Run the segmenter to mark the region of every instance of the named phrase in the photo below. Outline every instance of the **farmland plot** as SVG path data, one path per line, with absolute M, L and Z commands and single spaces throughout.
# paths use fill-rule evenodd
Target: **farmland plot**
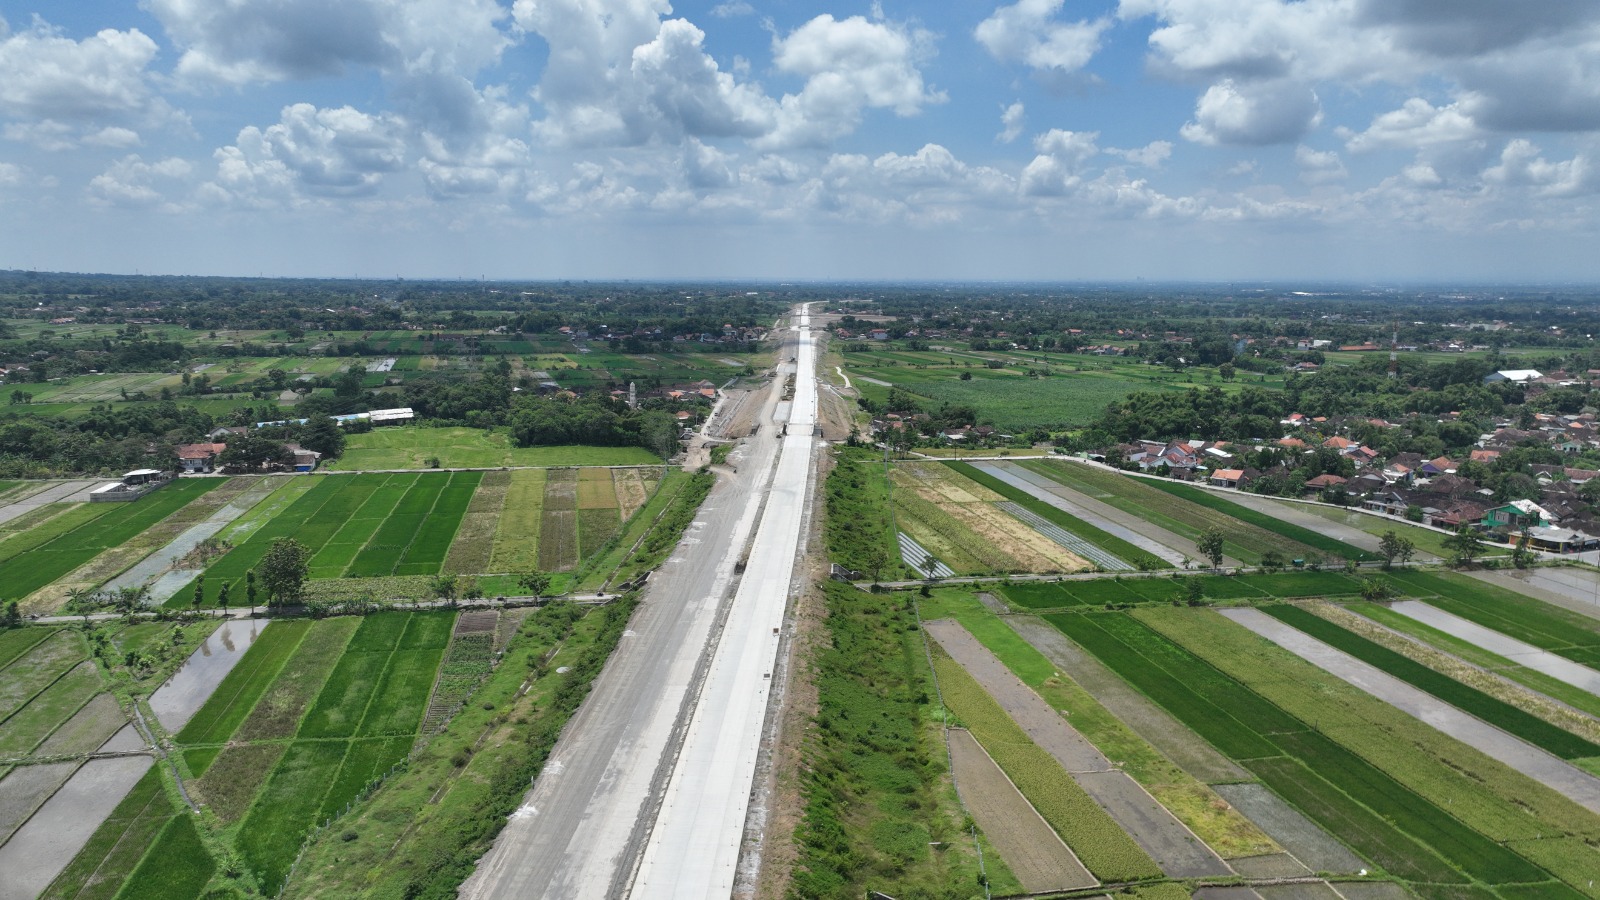
M 148 529 L 222 483 L 220 479 L 179 481 L 133 503 L 101 504 L 99 509 L 89 506 L 86 512 L 58 517 L 39 527 L 37 536 L 28 531 L 0 542 L 0 583 L 6 584 L 8 596 L 27 596 L 89 562 L 106 551 L 132 542 Z M 150 545 L 144 553 L 156 548 Z M 130 566 L 136 559 L 127 559 Z
M 1089 563 L 997 506 L 1004 498 L 937 463 L 914 463 L 897 466 L 892 475 L 900 526 L 958 573 L 989 572 L 1070 572 L 1090 568 Z
M 539 567 L 544 503 L 548 474 L 547 470 L 515 470 L 510 473 L 510 480 L 502 513 L 496 528 L 489 572 L 520 572 Z
M 1253 565 L 1268 551 L 1276 551 L 1286 559 L 1306 558 L 1316 551 L 1311 547 L 1225 513 L 1170 494 L 1140 479 L 1092 466 L 1051 460 L 1030 460 L 1017 463 L 1025 468 L 1052 478 L 1126 512 L 1136 515 L 1192 540 L 1208 529 L 1217 528 L 1224 533 L 1228 554 Z
M 1134 614 L 1169 640 L 1183 645 L 1192 666 L 1197 654 L 1232 677 L 1252 690 L 1238 696 L 1257 696 L 1315 726 L 1315 731 L 1272 736 L 1320 775 L 1339 775 L 1332 779 L 1345 793 L 1389 817 L 1394 826 L 1427 843 L 1464 872 L 1493 885 L 1537 883 L 1524 865 L 1530 859 L 1586 894 L 1588 880 L 1596 876 L 1595 856 L 1576 855 L 1554 861 L 1522 853 L 1520 841 L 1535 842 L 1561 835 L 1595 835 L 1600 819 L 1560 794 L 1353 687 L 1213 613 L 1151 609 Z M 1274 780 L 1296 772 L 1293 767 L 1264 760 L 1245 763 L 1275 789 L 1309 813 L 1319 809 L 1299 786 Z M 1523 863 L 1502 854 L 1478 857 L 1486 848 L 1470 849 L 1472 839 L 1458 832 L 1456 823 L 1519 851 Z M 1386 783 L 1394 797 L 1428 805 L 1415 810 L 1387 811 L 1383 792 L 1370 796 L 1359 785 Z M 1350 830 L 1323 822 L 1358 850 L 1374 858 L 1355 836 L 1367 832 L 1350 819 Z M 1412 818 L 1429 806 L 1437 813 L 1431 825 Z M 1192 682 L 1214 671 L 1202 665 L 1185 676 Z M 1560 885 L 1546 885 L 1543 896 L 1572 894 Z M 1383 781 L 1373 782 L 1356 759 L 1383 774 Z M 1329 755 L 1337 748 L 1354 755 L 1347 758 Z M 1383 862 L 1392 874 L 1401 874 L 1395 863 Z M 1523 893 L 1540 896 L 1540 887 Z M 1339 809 L 1337 802 L 1328 808 L 1330 815 Z
M 513 473 L 506 471 L 486 472 L 469 505 L 447 555 L 443 569 L 445 574 L 474 574 L 490 572 L 496 527 L 504 512 Z
M 1239 634 L 1222 641 L 1234 627 L 1212 614 L 1171 615 L 1172 611 L 1150 611 L 1139 616 L 1179 631 L 1185 647 L 1124 614 L 1053 616 L 1051 621 L 1192 728 L 1260 777 L 1267 785 L 1393 875 L 1420 885 L 1462 884 L 1471 877 L 1493 884 L 1532 884 L 1550 881 L 1549 873 L 1487 839 L 1452 815 L 1462 810 L 1454 805 L 1449 812 L 1324 735 L 1331 727 L 1325 719 L 1316 729 L 1192 654 L 1198 646 L 1217 662 L 1230 662 L 1230 671 L 1260 665 L 1253 656 L 1239 654 Z M 1285 673 L 1299 674 L 1303 669 L 1273 655 L 1271 670 L 1261 669 L 1262 685 L 1282 687 Z M 1410 769 L 1438 766 L 1460 778 L 1459 772 L 1414 758 Z M 1206 625 L 1203 633 L 1195 632 L 1194 625 Z
M 575 567 L 579 559 L 577 509 L 578 469 L 562 469 L 550 472 L 546 481 L 539 545 L 539 568 L 549 571 L 568 571 Z

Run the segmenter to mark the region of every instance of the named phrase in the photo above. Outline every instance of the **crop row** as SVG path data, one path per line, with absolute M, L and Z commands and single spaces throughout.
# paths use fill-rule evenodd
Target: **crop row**
M 1416 883 L 1461 884 L 1465 876 L 1495 884 L 1530 883 L 1549 880 L 1548 874 L 1464 824 L 1373 765 L 1139 621 L 1125 615 L 1068 614 L 1049 617 L 1050 621 L 1220 750 L 1239 761 L 1276 792 L 1392 874 Z
M 1172 495 L 1219 512 L 1238 520 L 1282 536 L 1290 540 L 1338 558 L 1362 561 L 1378 559 L 1377 555 L 1315 531 L 1283 520 L 1255 509 L 1234 502 L 1213 492 L 1178 482 L 1155 480 L 1146 480 L 1147 485 Z
M 512 470 L 502 511 L 494 534 L 490 571 L 499 572 L 521 572 L 539 566 L 544 500 L 549 474 L 543 469 Z
M 1018 463 L 1030 470 L 1097 497 L 1107 504 L 1163 527 L 1179 535 L 1192 539 L 1213 528 L 1221 530 L 1228 545 L 1228 553 L 1248 563 L 1258 562 L 1264 553 L 1275 550 L 1286 558 L 1300 558 L 1310 554 L 1311 548 L 1268 530 L 1158 490 L 1146 481 L 1085 465 L 1043 460 L 1026 460 Z
M 1161 870 L 1125 831 L 1100 807 L 1048 752 L 1038 746 L 957 662 L 940 655 L 933 660 L 944 703 L 970 730 L 1027 799 L 1076 854 L 1093 875 L 1106 883 L 1161 877 Z
M 1014 557 L 960 520 L 948 509 L 920 495 L 906 484 L 907 475 L 897 470 L 894 474 L 894 513 L 899 526 L 958 574 L 967 574 L 1026 571 L 1025 567 Z M 908 565 L 920 566 L 921 561 L 908 559 Z
M 1165 567 L 1165 561 L 1066 512 L 967 463 L 953 461 L 943 463 L 953 471 L 989 489 L 1087 542 L 1140 569 L 1156 569 Z
M 41 896 L 42 900 L 111 900 L 121 886 L 123 877 L 133 870 L 176 812 L 163 789 L 161 773 L 153 766 L 137 783 L 93 834 L 81 850 Z
M 1561 758 L 1568 760 L 1600 756 L 1600 747 L 1514 706 L 1456 680 L 1297 606 L 1267 606 L 1262 611 L 1305 633 L 1385 672 L 1433 696 Z

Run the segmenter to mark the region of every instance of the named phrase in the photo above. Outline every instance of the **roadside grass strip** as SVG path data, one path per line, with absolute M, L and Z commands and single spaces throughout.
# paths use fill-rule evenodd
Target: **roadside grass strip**
M 1421 598 L 1440 609 L 1591 668 L 1600 669 L 1600 623 L 1590 617 L 1554 606 L 1510 590 L 1457 575 L 1408 571 L 1391 573 L 1395 582 L 1409 589 L 1407 593 Z
M 1276 533 L 1158 489 L 1148 481 L 1086 465 L 1047 460 L 1019 460 L 1017 464 L 1089 495 L 1109 505 L 1192 540 L 1211 528 L 1221 529 L 1225 537 L 1227 553 L 1248 564 L 1256 564 L 1265 552 L 1274 549 L 1286 558 L 1305 557 L 1312 548 Z
M 221 743 L 234 733 L 269 687 L 310 630 L 313 622 L 307 620 L 271 621 L 247 650 L 245 655 L 221 681 L 202 707 L 174 738 L 178 743 L 186 745 Z M 204 766 L 193 770 L 196 775 L 203 774 Z
M 1060 614 L 1046 618 L 1181 721 L 1261 778 L 1269 787 L 1392 875 L 1420 884 L 1453 885 L 1466 881 L 1463 875 L 1492 884 L 1530 884 L 1551 880 L 1548 874 L 1469 827 L 1374 766 L 1148 626 L 1127 614 Z
M 152 767 L 96 830 L 85 845 L 41 896 L 41 900 L 111 900 L 176 812 L 164 790 L 160 771 Z
M 913 570 L 926 577 L 948 578 L 957 574 L 949 566 L 935 558 L 914 539 L 904 532 L 897 532 L 898 547 L 902 557 Z M 932 567 L 926 566 L 929 560 L 933 561 Z
M 1168 567 L 1165 561 L 1131 544 L 1053 506 L 1028 493 L 967 463 L 951 460 L 943 465 L 1005 498 L 1009 501 L 1097 548 L 1131 568 L 1158 569 Z
M 1335 557 L 1360 561 L 1378 560 L 1380 556 L 1309 529 L 1274 517 L 1266 513 L 1233 502 L 1213 492 L 1178 482 L 1149 480 L 1147 485 L 1188 501 L 1217 511 L 1238 520 L 1274 533 L 1310 548 L 1327 553 Z
M 1560 758 L 1570 760 L 1600 756 L 1600 746 L 1571 733 L 1510 704 L 1495 698 L 1299 607 L 1281 605 L 1261 607 L 1263 612 L 1315 638 Z
M 127 544 L 149 528 L 223 483 L 223 479 L 180 480 L 132 503 L 102 504 L 113 508 L 84 520 L 75 527 L 27 549 L 24 555 L 15 555 L 0 562 L 0 580 L 9 596 L 26 596 L 83 565 L 105 550 Z
M 123 887 L 115 896 L 116 900 L 191 900 L 200 896 L 216 870 L 216 864 L 201 839 L 193 816 L 180 814 L 170 819 Z
M 971 732 L 1032 805 L 1072 849 L 1090 872 L 1104 882 L 1121 882 L 1163 877 L 1160 869 L 1145 851 L 1117 824 L 1048 752 L 1038 746 L 959 664 L 940 651 L 934 654 L 934 667 L 945 704 Z
M 1043 534 L 1070 551 L 1086 559 L 1101 569 L 1107 571 L 1132 571 L 1135 567 L 1095 545 L 1061 528 L 1014 502 L 1006 501 L 995 504 L 1001 509 Z

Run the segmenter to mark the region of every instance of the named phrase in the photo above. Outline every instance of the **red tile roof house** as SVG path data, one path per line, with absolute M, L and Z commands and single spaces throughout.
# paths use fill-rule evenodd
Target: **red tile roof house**
M 214 470 L 217 458 L 226 448 L 226 443 L 197 443 L 177 446 L 176 450 L 180 469 L 185 473 L 208 473 Z
M 1244 474 L 1243 469 L 1222 469 L 1214 472 L 1208 477 L 1208 482 L 1215 486 L 1231 488 L 1237 488 Z

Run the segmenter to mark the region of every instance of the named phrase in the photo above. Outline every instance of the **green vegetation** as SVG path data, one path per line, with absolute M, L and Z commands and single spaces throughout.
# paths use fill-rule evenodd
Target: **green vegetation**
M 1350 603 L 1345 608 L 1382 625 L 1386 628 L 1409 637 L 1566 704 L 1591 716 L 1600 717 L 1600 697 L 1575 686 L 1482 648 L 1477 645 L 1396 612 L 1385 605 L 1376 603 Z
M 1038 499 L 1027 492 L 1014 487 L 966 463 L 949 462 L 945 464 L 955 471 L 1096 546 L 1143 570 L 1166 568 L 1165 561 L 1123 540 L 1105 532 Z
M 1018 464 L 1183 537 L 1197 541 L 1207 530 L 1220 529 L 1226 541 L 1226 553 L 1248 564 L 1258 564 L 1266 553 L 1276 550 L 1284 559 L 1305 558 L 1313 552 L 1312 548 L 1279 533 L 1239 519 L 1218 510 L 1197 504 L 1158 489 L 1152 480 L 1135 478 L 1097 467 L 1054 460 L 1022 460 Z
M 1282 605 L 1262 607 L 1264 612 L 1433 696 L 1561 758 L 1569 760 L 1600 756 L 1600 747 L 1524 711 L 1473 688 L 1298 607 Z
M 566 721 L 576 709 L 624 630 L 635 604 L 630 598 L 593 611 L 560 603 L 532 611 L 508 647 L 505 658 L 449 726 L 335 828 L 316 835 L 286 895 L 293 897 L 359 896 L 449 898 L 494 839 L 545 762 Z
M 1406 571 L 1392 573 L 1391 579 L 1404 590 L 1426 599 L 1430 604 L 1483 626 L 1590 667 L 1600 667 L 1600 622 L 1583 615 L 1544 603 L 1513 591 L 1455 574 Z
M 846 568 L 861 572 L 875 581 L 899 573 L 899 552 L 889 512 L 889 487 L 881 460 L 870 450 L 846 448 L 834 454 L 834 467 L 825 484 L 826 517 L 824 524 L 824 538 L 830 559 Z
M 116 900 L 189 900 L 200 896 L 217 868 L 201 839 L 192 816 L 180 814 L 171 818 L 151 846 L 150 850 L 130 876 L 128 882 L 116 896 Z
M 1388 872 L 1417 886 L 1461 884 L 1476 880 L 1490 885 L 1539 883 L 1551 880 L 1547 872 L 1494 842 L 1322 733 L 1330 725 L 1301 720 L 1144 624 L 1124 614 L 1067 614 L 1048 617 L 1050 621 L 1219 749 L 1240 762 L 1274 790 Z M 1185 623 L 1212 622 L 1213 613 L 1183 613 Z M 1271 676 L 1280 682 L 1294 668 L 1279 664 Z M 1159 613 L 1160 620 L 1181 628 L 1172 610 Z M 1222 652 L 1221 644 L 1212 635 L 1207 646 Z
M 131 503 L 85 505 L 86 513 L 61 515 L 40 528 L 14 536 L 0 543 L 0 581 L 11 596 L 26 596 L 74 570 L 108 549 L 128 543 L 154 525 L 224 482 L 220 479 L 182 480 Z
M 332 471 L 368 471 L 398 469 L 465 468 L 493 468 L 505 466 L 540 466 L 547 467 L 648 465 L 661 462 L 658 456 L 640 447 L 550 446 L 524 447 L 515 446 L 508 432 L 461 427 L 443 427 L 391 426 L 349 436 L 344 455 L 326 466 Z
M 974 735 L 1033 806 L 1072 849 L 1092 874 L 1102 881 L 1118 882 L 1157 878 L 1163 874 L 1153 861 L 1048 752 L 1039 747 L 960 665 L 941 653 L 935 655 L 934 668 L 945 705 Z
M 97 829 L 82 849 L 42 895 L 43 900 L 111 900 L 117 893 L 127 875 L 136 868 L 164 829 L 178 814 L 164 789 L 161 771 L 153 766 Z M 209 860 L 202 849 L 200 859 Z
M 1326 553 L 1333 557 L 1366 561 L 1378 559 L 1378 555 L 1303 527 L 1288 522 L 1252 508 L 1235 503 L 1214 492 L 1177 482 L 1158 480 L 1144 482 L 1152 487 L 1204 507 L 1215 510 L 1237 520 L 1277 534 L 1297 543 Z
M 1362 582 L 1341 573 L 1324 571 L 1224 576 L 1220 575 L 1198 575 L 1163 577 L 1102 578 L 1053 582 L 1020 582 L 1002 586 L 1001 592 L 1016 605 L 1031 609 L 1169 604 L 1184 600 L 1193 584 L 1203 599 L 1259 601 L 1270 599 L 1297 599 L 1313 597 L 1352 596 L 1359 594 Z
M 963 833 L 959 806 L 946 779 L 945 757 L 930 700 L 933 690 L 913 614 L 899 598 L 861 592 L 848 585 L 830 581 L 820 585 L 829 613 L 814 662 L 818 701 L 817 725 L 805 737 L 804 817 L 795 834 L 798 854 L 792 892 L 803 897 L 861 897 L 868 888 L 896 896 L 966 897 L 978 873 L 977 859 Z M 930 851 L 932 840 L 950 844 L 938 854 Z M 996 891 L 1003 885 L 991 874 Z
M 1073 727 L 1140 784 L 1219 855 L 1228 860 L 1274 852 L 1279 849 L 1267 835 L 1204 784 L 1175 765 L 1097 701 L 1088 691 L 1057 670 L 1055 664 L 969 593 L 951 588 L 940 588 L 920 602 L 923 619 L 954 618 L 1057 711 L 1070 718 Z

